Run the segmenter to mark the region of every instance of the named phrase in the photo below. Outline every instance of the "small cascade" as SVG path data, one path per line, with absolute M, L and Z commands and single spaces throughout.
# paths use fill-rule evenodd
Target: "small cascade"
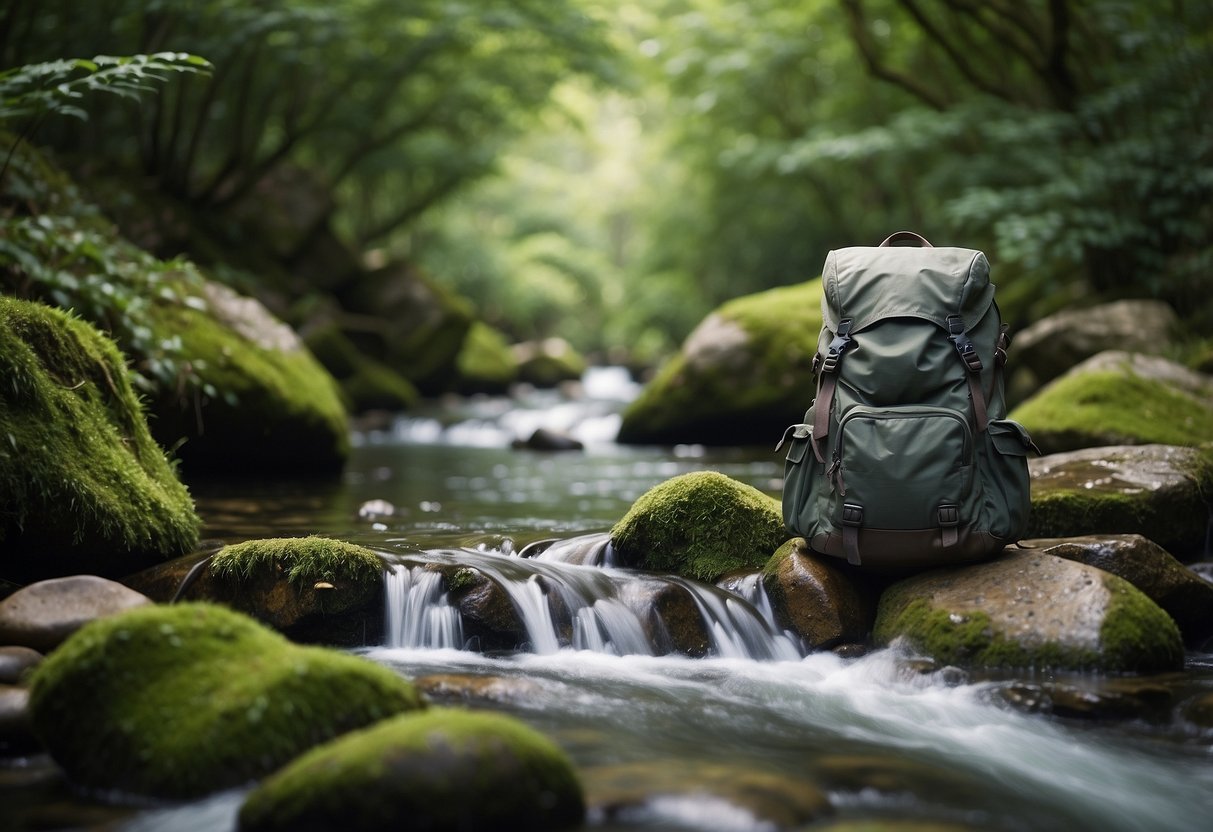
M 608 550 L 606 535 L 588 535 L 549 546 L 559 558 L 521 557 L 511 551 L 476 548 L 431 550 L 408 558 L 390 570 L 387 579 L 387 646 L 417 648 L 465 648 L 465 634 L 483 633 L 486 627 L 501 627 L 500 616 L 484 617 L 475 608 L 452 603 L 442 576 L 469 570 L 481 584 L 477 599 L 497 593 L 513 608 L 518 626 L 513 632 L 495 631 L 490 643 L 506 643 L 546 656 L 566 648 L 618 655 L 655 655 L 684 651 L 700 654 L 706 642 L 710 656 L 764 660 L 799 660 L 802 654 L 795 638 L 774 626 L 769 603 L 757 580 L 746 587 L 753 599 L 690 580 L 564 560 L 560 552 L 597 564 L 597 557 L 582 558 L 583 553 Z M 667 615 L 678 615 L 681 634 L 689 628 L 702 632 L 698 649 L 672 640 Z
M 533 557 L 541 561 L 574 564 L 584 566 L 613 568 L 619 565 L 608 533 L 598 533 L 579 536 L 561 541 L 552 542 Z

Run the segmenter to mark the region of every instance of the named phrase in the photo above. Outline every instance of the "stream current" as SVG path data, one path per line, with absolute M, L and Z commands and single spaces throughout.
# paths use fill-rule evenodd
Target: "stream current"
M 846 660 L 831 653 L 808 654 L 770 622 L 756 588 L 745 598 L 691 585 L 713 637 L 707 657 L 662 655 L 639 612 L 648 583 L 666 579 L 612 567 L 604 533 L 645 490 L 670 477 L 693 470 L 713 469 L 776 494 L 781 464 L 760 436 L 758 449 L 626 448 L 612 443 L 620 407 L 636 390 L 619 370 L 589 373 L 577 399 L 551 393 L 466 401 L 357 433 L 352 458 L 340 483 L 223 484 L 193 489 L 210 537 L 230 541 L 317 532 L 369 546 L 389 557 L 386 644 L 356 651 L 426 685 L 436 703 L 509 712 L 548 734 L 571 754 L 594 806 L 586 830 L 764 832 L 810 825 L 797 811 L 807 792 L 824 794 L 834 818 L 915 820 L 990 830 L 1213 830 L 1213 737 L 1177 718 L 1117 721 L 1065 720 L 1010 707 L 999 694 L 1009 678 L 977 678 L 888 649 Z M 445 602 L 433 563 L 471 565 L 507 587 L 528 631 L 521 650 L 491 652 L 469 650 L 458 612 Z M 231 830 L 243 793 L 237 790 L 185 805 L 139 810 L 117 827 L 123 830 Z M 585 451 L 556 454 L 514 449 L 509 444 L 542 426 L 570 433 L 585 442 Z M 1213 689 L 1213 656 L 1191 654 L 1185 674 L 1166 683 L 1192 696 Z M 558 596 L 572 622 L 563 632 L 553 625 L 545 595 Z M 518 554 L 556 538 L 549 551 L 535 559 Z M 1070 684 L 1099 686 L 1100 681 L 1077 676 Z M 1018 681 L 1041 682 L 1040 675 L 1019 674 Z

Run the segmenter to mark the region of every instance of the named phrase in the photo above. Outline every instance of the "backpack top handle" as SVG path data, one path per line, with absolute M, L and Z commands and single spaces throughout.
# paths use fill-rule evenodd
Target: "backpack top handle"
M 879 247 L 891 247 L 895 242 L 902 241 L 907 241 L 917 243 L 919 247 L 932 248 L 932 244 L 922 236 L 912 231 L 899 231 L 892 234 L 881 243 Z

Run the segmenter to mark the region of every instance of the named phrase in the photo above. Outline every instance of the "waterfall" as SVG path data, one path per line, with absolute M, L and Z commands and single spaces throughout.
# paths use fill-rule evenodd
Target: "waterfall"
M 766 660 L 799 660 L 803 654 L 796 639 L 776 627 L 759 580 L 744 583 L 748 598 L 687 579 L 599 565 L 609 550 L 605 535 L 588 535 L 552 545 L 538 557 L 518 557 L 510 546 L 431 550 L 402 558 L 386 575 L 386 630 L 388 647 L 466 649 L 465 634 L 487 625 L 470 620 L 477 612 L 452 600 L 444 575 L 471 570 L 483 583 L 481 593 L 500 593 L 507 599 L 520 624 L 513 636 L 516 648 L 544 656 L 568 649 L 619 655 L 658 655 L 688 649 L 671 638 L 668 616 L 677 616 L 679 633 L 702 632 L 709 656 Z

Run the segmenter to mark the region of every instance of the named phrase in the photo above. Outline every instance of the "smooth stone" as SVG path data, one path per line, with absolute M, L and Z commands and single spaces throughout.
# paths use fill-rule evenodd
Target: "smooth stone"
M 11 645 L 0 647 L 0 684 L 11 685 L 19 685 L 23 683 L 29 671 L 36 667 L 44 658 L 43 654 L 36 650 L 22 646 Z
M 802 538 L 793 538 L 777 550 L 762 572 L 763 582 L 779 625 L 796 633 L 809 649 L 830 649 L 842 644 L 863 642 L 871 628 L 875 614 L 876 602 L 870 589 L 852 574 L 810 550 Z
M 0 643 L 29 647 L 43 653 L 49 653 L 80 628 L 91 621 L 153 603 L 149 598 L 117 582 L 91 575 L 78 575 L 47 580 L 29 585 L 0 602 Z
M 33 730 L 29 708 L 29 692 L 27 688 L 8 685 L 0 685 L 0 754 L 22 754 L 39 748 L 39 743 Z

